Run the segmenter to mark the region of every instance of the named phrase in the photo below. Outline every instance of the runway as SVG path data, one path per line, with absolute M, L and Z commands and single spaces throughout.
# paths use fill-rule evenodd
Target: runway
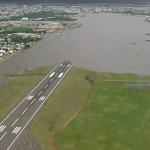
M 68 61 L 64 61 L 64 62 L 58 64 L 42 81 L 25 97 L 1 122 L 0 125 L 0 149 L 3 150 L 17 150 L 22 148 L 18 148 L 19 144 L 17 139 L 22 140 L 22 134 L 20 133 L 24 133 L 24 134 L 28 140 L 30 148 L 33 149 L 31 144 L 30 143 L 29 138 L 25 130 L 28 125 L 46 101 L 51 95 L 55 89 L 59 84 L 72 67 L 73 65 L 74 64 Z

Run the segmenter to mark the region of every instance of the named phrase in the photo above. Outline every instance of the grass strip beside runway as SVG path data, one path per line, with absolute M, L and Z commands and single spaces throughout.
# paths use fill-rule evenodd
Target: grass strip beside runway
M 129 80 L 140 80 L 144 81 L 150 78 L 148 77 L 140 77 L 134 74 L 123 74 L 104 73 L 98 74 L 96 78 L 98 82 L 95 81 L 94 87 L 91 94 L 90 99 L 87 105 L 81 113 L 79 113 L 77 117 L 68 124 L 64 130 L 59 133 L 55 140 L 55 144 L 58 150 L 101 150 L 99 149 L 108 150 L 149 150 L 150 144 L 150 130 L 149 126 L 150 122 L 150 83 L 137 83 L 115 82 L 101 82 L 102 79 L 117 80 L 122 80 L 120 79 Z M 46 148 L 42 150 L 47 150 Z
M 72 117 L 85 102 L 91 88 L 91 85 L 89 81 L 85 80 L 85 76 L 87 75 L 94 76 L 95 73 L 81 69 L 73 68 L 60 84 L 56 90 L 55 91 L 52 97 L 48 100 L 46 105 L 42 108 L 41 112 L 37 118 L 35 120 L 32 125 L 32 129 L 35 136 L 40 145 L 43 150 L 52 150 L 52 148 L 50 145 L 50 140 L 53 135 L 54 134 Z
M 16 77 L 10 78 L 10 81 L 0 89 L 0 119 L 9 113 L 15 105 L 25 97 L 33 88 L 44 76 L 34 76 L 34 77 L 30 74 L 45 74 L 49 73 L 52 68 L 52 67 L 48 68 L 41 68 L 30 70 L 26 70 L 21 73 L 21 74 L 25 75 L 29 75 L 27 76 Z M 29 76 L 30 75 L 32 76 Z

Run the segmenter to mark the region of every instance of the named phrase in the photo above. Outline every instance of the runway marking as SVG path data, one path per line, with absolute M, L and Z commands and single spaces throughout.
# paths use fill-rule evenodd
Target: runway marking
M 50 81 L 51 83 L 53 81 L 53 77 Z
M 61 72 L 63 70 L 61 69 L 57 72 Z
M 65 73 L 63 76 L 58 82 L 55 86 L 51 91 L 44 101 L 42 103 L 34 113 L 30 119 L 28 121 L 20 132 L 15 138 L 12 142 L 7 149 L 8 150 L 11 148 L 11 147 L 15 142 L 20 135 L 30 122 L 40 109 L 44 104 L 49 97 L 53 92 L 62 80 L 72 67 L 74 65 L 73 63 Z
M 31 95 L 26 99 L 28 100 L 30 100 L 35 96 Z
M 28 107 L 22 112 L 22 115 L 27 111 Z
M 33 104 L 36 99 L 35 97 L 35 99 L 29 104 Z
M 7 133 L 6 131 L 3 136 L 2 134 L 2 137 L 0 139 L 1 141 Z
M 54 71 L 49 77 L 52 77 L 55 73 Z
M 1 132 L 7 127 L 5 125 L 1 125 L 0 128 L 0 132 Z
M 51 73 L 61 64 L 59 63 L 58 63 L 49 74 L 42 79 L 38 84 L 39 85 L 36 85 L 33 89 L 21 102 L 8 114 L 0 123 L 0 125 L 14 112 L 26 99 L 40 84 L 47 78 L 50 74 Z
M 66 66 L 69 67 L 71 65 L 69 64 Z
M 63 64 L 60 64 L 61 67 Z
M 63 69 L 65 66 L 64 64 Z
M 45 96 L 43 96 L 38 100 L 43 101 L 45 98 Z
M 40 96 L 41 95 L 43 91 L 42 91 L 37 95 Z
M 57 77 L 59 78 L 64 74 L 62 73 Z
M 17 127 L 11 132 L 15 134 L 16 134 L 20 131 L 22 127 Z
M 47 88 L 48 87 L 48 83 L 47 85 L 43 88 Z
M 57 76 L 59 74 L 57 73 L 54 75 Z
M 11 126 L 12 128 L 14 125 L 18 120 L 17 118 Z

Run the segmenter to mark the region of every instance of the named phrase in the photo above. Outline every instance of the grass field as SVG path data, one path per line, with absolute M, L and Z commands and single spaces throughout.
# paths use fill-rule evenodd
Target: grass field
M 21 77 L 16 77 L 10 78 L 10 81 L 0 89 L 0 118 L 1 118 L 5 115 L 11 110 L 13 106 L 17 104 L 17 102 L 23 99 L 32 89 L 44 76 L 23 76 Z M 22 74 L 26 75 L 35 74 L 47 74 L 53 68 L 51 67 L 49 68 L 42 68 L 30 70 L 26 70 L 21 73 Z
M 85 77 L 88 73 L 89 74 L 94 77 L 94 73 L 85 70 L 73 68 L 65 78 L 61 84 L 57 89 L 55 93 L 43 108 L 41 112 L 37 118 L 35 120 L 32 125 L 32 130 L 36 138 L 40 145 L 43 150 L 51 150 L 52 148 L 50 145 L 50 140 L 53 134 L 57 132 L 74 114 L 85 102 L 89 92 L 91 88 L 91 84 L 87 81 L 86 82 Z
M 56 147 L 60 150 L 122 150 L 148 150 L 150 146 L 150 110 L 150 85 L 145 83 L 134 83 L 134 84 L 119 82 L 100 82 L 101 79 L 118 80 L 122 79 L 129 80 L 138 80 L 143 81 L 149 79 L 149 77 L 139 77 L 138 75 L 124 74 L 121 75 L 110 73 L 97 74 L 98 85 L 97 82 L 95 82 L 88 104 L 82 112 L 56 137 L 55 142 Z

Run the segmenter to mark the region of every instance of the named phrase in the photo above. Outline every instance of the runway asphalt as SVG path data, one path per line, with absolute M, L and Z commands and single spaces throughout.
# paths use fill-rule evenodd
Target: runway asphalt
M 18 140 L 21 135 L 22 132 L 25 132 L 25 130 L 28 125 L 46 101 L 51 95 L 55 89 L 59 84 L 72 67 L 73 65 L 72 63 L 68 61 L 63 61 L 65 62 L 60 63 L 43 79 L 27 96 L 11 111 L 9 115 L 4 118 L 0 123 L 0 150 L 18 150 Z

